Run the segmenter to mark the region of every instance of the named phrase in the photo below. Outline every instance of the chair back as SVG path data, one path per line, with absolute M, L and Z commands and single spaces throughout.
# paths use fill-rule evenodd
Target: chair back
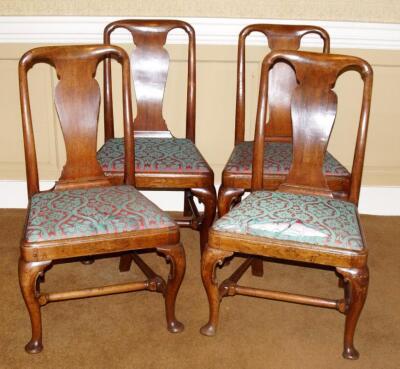
M 19 75 L 20 97 L 25 154 L 28 191 L 29 198 L 39 191 L 39 182 L 36 152 L 29 96 L 27 73 L 36 63 L 45 63 L 54 67 L 59 81 L 55 87 L 54 96 L 55 106 L 63 134 L 66 152 L 66 161 L 59 179 L 54 190 L 59 190 L 71 188 L 84 188 L 101 185 L 110 185 L 109 180 L 104 174 L 96 158 L 99 108 L 100 104 L 100 90 L 99 85 L 95 77 L 98 64 L 107 57 L 115 58 L 122 66 L 124 134 L 125 138 L 125 184 L 134 184 L 134 151 L 132 133 L 132 115 L 131 108 L 129 58 L 124 50 L 115 46 L 93 45 L 81 45 L 77 46 L 56 46 L 35 48 L 25 53 L 19 61 Z
M 373 74 L 371 66 L 365 61 L 359 58 L 351 56 L 292 51 L 275 51 L 265 57 L 262 66 L 256 126 L 253 165 L 252 190 L 263 189 L 263 161 L 265 132 L 264 123 L 267 115 L 269 94 L 269 78 L 275 64 L 283 62 L 293 68 L 297 80 L 297 84 L 292 94 L 290 103 L 293 132 L 293 158 L 289 173 L 285 181 L 277 190 L 307 194 L 318 194 L 333 197 L 332 193 L 328 186 L 323 169 L 323 165 L 329 139 L 334 123 L 337 111 L 337 96 L 333 89 L 339 76 L 348 71 L 355 71 L 359 73 L 363 81 L 363 93 L 359 123 L 352 168 L 350 186 L 349 201 L 358 204 L 365 151 L 371 99 Z
M 191 25 L 185 22 L 176 20 L 119 20 L 107 25 L 104 31 L 104 41 L 106 45 L 110 44 L 112 31 L 122 27 L 131 33 L 135 47 L 130 57 L 131 61 L 131 74 L 136 96 L 137 110 L 137 115 L 134 121 L 135 135 L 142 136 L 171 136 L 162 113 L 164 95 L 167 79 L 170 59 L 168 51 L 164 47 L 168 34 L 171 30 L 179 28 L 185 31 L 188 37 L 188 67 L 186 121 L 186 137 L 195 142 L 195 89 L 196 81 L 195 58 L 195 32 Z M 104 75 L 105 103 L 104 107 L 105 115 L 105 139 L 107 140 L 114 137 L 114 130 L 112 98 L 111 64 L 106 60 Z
M 235 136 L 235 145 L 244 141 L 245 127 L 245 52 L 246 40 L 249 35 L 254 32 L 260 32 L 265 35 L 271 51 L 278 50 L 297 50 L 300 48 L 301 40 L 306 34 L 316 34 L 323 40 L 323 53 L 329 53 L 330 49 L 330 41 L 329 34 L 322 28 L 316 26 L 300 25 L 253 24 L 244 28 L 239 34 L 238 51 L 237 80 L 236 109 Z M 292 128 L 290 116 L 290 101 L 293 90 L 296 86 L 296 80 L 292 70 L 286 63 L 277 63 L 271 72 L 269 78 L 270 91 L 269 92 L 269 110 L 268 129 L 266 133 L 265 139 L 269 141 L 290 142 L 292 137 Z

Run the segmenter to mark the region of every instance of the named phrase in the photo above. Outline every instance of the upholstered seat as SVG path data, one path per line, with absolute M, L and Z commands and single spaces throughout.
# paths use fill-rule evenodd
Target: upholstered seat
M 176 138 L 139 137 L 135 139 L 135 172 L 156 172 L 185 173 L 206 173 L 211 170 L 197 148 L 190 139 Z M 122 173 L 124 168 L 124 146 L 122 138 L 115 138 L 107 140 L 98 153 L 97 157 L 101 165 L 104 172 L 109 174 Z
M 292 161 L 292 143 L 267 142 L 264 152 L 264 174 L 273 174 L 288 175 Z M 236 145 L 225 167 L 224 171 L 230 173 L 251 174 L 253 155 L 253 141 L 245 141 Z M 324 173 L 328 176 L 349 176 L 348 170 L 327 151 L 325 158 L 324 167 Z
M 122 185 L 110 187 L 99 187 L 88 189 L 78 189 L 62 191 L 41 192 L 32 196 L 25 237 L 27 242 L 45 241 L 116 233 L 154 229 L 177 227 L 173 220 L 132 186 Z
M 280 192 L 258 191 L 252 193 L 228 213 L 214 223 L 212 228 L 213 236 L 218 232 L 257 236 L 281 240 L 285 240 L 358 251 L 364 247 L 357 218 L 356 206 L 349 202 L 313 195 L 302 195 Z

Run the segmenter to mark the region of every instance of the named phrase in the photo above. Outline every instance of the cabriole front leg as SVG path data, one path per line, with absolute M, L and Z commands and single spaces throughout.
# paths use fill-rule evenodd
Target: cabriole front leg
M 212 248 L 207 245 L 202 255 L 201 270 L 201 274 L 204 287 L 206 291 L 209 303 L 209 320 L 207 324 L 202 327 L 200 331 L 202 335 L 211 336 L 215 335 L 218 323 L 220 302 L 221 302 L 221 298 L 216 277 L 216 266 L 223 263 L 224 259 L 230 256 L 234 253 Z
M 200 227 L 200 243 L 201 251 L 202 253 L 208 241 L 208 233 L 211 226 L 215 218 L 216 212 L 216 205 L 217 201 L 215 188 L 213 186 L 208 188 L 197 188 L 191 189 L 192 193 L 198 198 L 200 202 L 204 204 L 204 218 Z
M 234 188 L 227 188 L 222 186 L 219 188 L 218 197 L 218 217 L 221 217 L 227 213 L 235 203 L 241 202 L 241 198 L 245 192 L 244 189 Z
M 36 289 L 37 280 L 39 276 L 51 263 L 51 261 L 41 262 L 27 262 L 20 258 L 18 270 L 20 287 L 31 321 L 32 335 L 31 339 L 25 347 L 25 350 L 29 353 L 37 353 L 41 352 L 43 348 L 42 341 L 42 329 L 40 305 L 38 298 L 39 293 Z
M 365 302 L 367 295 L 369 280 L 369 274 L 368 267 L 366 266 L 362 268 L 346 269 L 348 268 L 336 268 L 337 272 L 343 276 L 345 284 L 346 301 L 348 305 L 346 308 L 346 317 L 344 339 L 344 346 L 343 357 L 347 359 L 359 359 L 359 352 L 355 349 L 353 341 L 354 341 L 354 335 L 357 323 Z
M 165 297 L 165 302 L 167 326 L 168 330 L 173 333 L 178 333 L 183 331 L 184 325 L 176 319 L 175 312 L 176 298 L 184 276 L 186 267 L 186 262 L 184 249 L 181 244 L 171 246 L 159 247 L 158 246 L 157 251 L 165 255 L 167 260 L 170 264 L 170 271 L 166 288 Z

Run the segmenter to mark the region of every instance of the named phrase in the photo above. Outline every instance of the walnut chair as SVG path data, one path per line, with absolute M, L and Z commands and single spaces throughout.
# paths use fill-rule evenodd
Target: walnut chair
M 211 336 L 216 333 L 220 302 L 223 297 L 237 295 L 246 295 L 336 309 L 346 315 L 343 357 L 355 360 L 359 355 L 353 344 L 355 328 L 366 298 L 368 285 L 367 249 L 357 211 L 365 149 L 372 88 L 372 70 L 368 63 L 356 57 L 291 51 L 274 51 L 265 57 L 262 66 L 256 126 L 252 176 L 252 193 L 229 212 L 215 222 L 210 231 L 209 240 L 202 257 L 202 279 L 208 296 L 210 307 L 210 320 L 201 330 L 202 334 Z M 344 288 L 344 299 L 329 299 L 275 291 L 270 291 L 242 286 L 237 282 L 253 261 L 249 257 L 231 276 L 219 285 L 215 275 L 217 264 L 222 264 L 224 259 L 238 252 L 253 256 L 266 257 L 270 260 L 279 259 L 325 266 L 339 274 Z M 335 199 L 323 169 L 325 153 L 337 110 L 337 95 L 332 91 L 339 75 L 350 70 L 358 72 L 364 82 L 362 104 L 348 199 Z M 276 191 L 265 190 L 264 155 L 265 119 L 267 114 L 269 74 L 275 64 L 283 61 L 294 69 L 298 83 L 291 99 L 291 113 L 293 124 L 293 159 L 288 176 Z
M 256 32 L 264 34 L 271 50 L 298 50 L 303 37 L 309 34 L 319 35 L 323 42 L 323 53 L 330 53 L 330 41 L 329 34 L 323 29 L 316 26 L 296 25 L 253 24 L 244 28 L 239 34 L 238 47 L 235 134 L 235 146 L 223 171 L 221 184 L 218 195 L 218 216 L 224 215 L 235 203 L 239 202 L 245 191 L 249 191 L 251 187 L 251 177 L 253 141 L 245 141 L 245 92 L 246 88 L 245 75 L 246 60 L 245 55 L 246 41 L 248 36 Z M 284 63 L 277 63 L 270 75 L 269 100 L 269 116 L 265 138 L 266 144 L 264 166 L 264 183 L 265 189 L 276 190 L 285 179 L 289 171 L 292 155 L 292 124 L 290 114 L 290 101 L 291 95 L 296 85 L 295 77 L 290 67 Z M 347 194 L 350 177 L 347 169 L 342 165 L 331 155 L 327 153 L 324 166 L 328 179 L 329 186 L 341 195 L 343 191 Z
M 29 313 L 32 327 L 32 337 L 25 348 L 28 353 L 39 353 L 42 349 L 41 307 L 49 302 L 141 290 L 157 291 L 164 295 L 168 331 L 181 332 L 184 326 L 175 317 L 175 301 L 185 270 L 185 257 L 177 224 L 168 216 L 135 189 L 134 164 L 134 145 L 132 131 L 129 58 L 124 50 L 116 46 L 92 45 L 83 46 L 43 47 L 32 49 L 22 56 L 19 65 L 20 94 L 29 202 L 25 227 L 21 242 L 21 251 L 19 263 L 19 278 L 21 290 Z M 73 291 L 53 293 L 40 292 L 39 282 L 54 261 L 84 258 L 143 249 L 152 249 L 164 255 L 171 264 L 171 268 L 167 283 L 155 273 L 136 254 L 134 259 L 147 278 L 143 281 L 111 285 Z M 28 90 L 28 71 L 37 63 L 47 63 L 55 68 L 59 81 L 55 89 L 55 105 L 63 133 L 67 159 L 60 178 L 51 191 L 39 191 L 38 170 Z M 123 87 L 123 107 L 125 158 L 123 183 L 115 186 L 104 174 L 96 158 L 97 130 L 100 101 L 100 89 L 95 77 L 97 67 L 100 62 L 110 57 L 121 63 Z
M 174 218 L 180 226 L 189 227 L 200 231 L 200 245 L 202 250 L 206 243 L 209 229 L 215 217 L 216 207 L 216 195 L 213 172 L 195 145 L 195 102 L 196 98 L 195 39 L 194 29 L 186 22 L 175 20 L 119 20 L 107 25 L 104 31 L 104 44 L 110 44 L 111 35 L 116 29 L 123 28 L 131 33 L 135 47 L 131 55 L 132 79 L 136 95 L 137 115 L 134 121 L 135 141 L 135 168 L 136 184 L 139 188 L 155 190 L 184 190 L 184 213 Z M 169 53 L 164 47 L 169 31 L 180 28 L 188 35 L 188 64 L 186 118 L 186 138 L 175 138 L 169 130 L 162 113 L 164 91 L 166 86 L 169 64 Z M 110 62 L 105 63 L 104 79 L 105 101 L 104 109 L 105 115 L 105 143 L 98 153 L 98 159 L 106 175 L 112 176 L 119 183 L 122 179 L 124 164 L 124 148 L 122 138 L 114 138 L 114 123 L 112 103 L 112 87 Z M 128 254 L 121 259 L 120 271 L 129 270 L 131 258 Z M 199 212 L 193 200 L 193 195 L 204 204 L 204 213 Z

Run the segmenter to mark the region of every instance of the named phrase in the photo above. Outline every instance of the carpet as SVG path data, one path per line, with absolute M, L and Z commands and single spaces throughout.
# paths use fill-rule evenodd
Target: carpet
M 332 310 L 241 296 L 225 298 L 221 306 L 219 331 L 215 337 L 205 337 L 199 334 L 199 329 L 208 319 L 208 304 L 199 273 L 199 233 L 186 229 L 182 229 L 182 238 L 187 257 L 187 270 L 177 301 L 177 316 L 185 325 L 185 331 L 179 334 L 171 334 L 166 329 L 163 299 L 160 294 L 147 291 L 52 303 L 42 308 L 44 351 L 37 355 L 28 355 L 23 349 L 30 337 L 30 325 L 28 315 L 19 289 L 17 273 L 18 247 L 25 215 L 24 210 L 0 210 L 0 293 L 2 300 L 0 307 L 0 369 L 59 368 L 75 368 L 206 369 L 320 368 L 383 369 L 400 368 L 400 217 L 361 216 L 370 252 L 369 263 L 371 277 L 368 297 L 356 331 L 355 343 L 361 355 L 358 361 L 348 361 L 341 358 L 344 323 L 344 315 Z M 342 291 L 337 285 L 337 278 L 332 271 L 268 262 L 264 264 L 264 278 L 253 277 L 249 270 L 242 279 L 240 284 L 333 298 L 342 297 Z M 41 284 L 42 291 L 59 291 L 143 279 L 141 272 L 133 265 L 130 272 L 118 273 L 118 257 L 96 259 L 90 266 L 72 262 L 56 265 L 47 273 L 45 283 Z M 143 257 L 159 273 L 166 278 L 169 268 L 164 259 L 150 252 Z M 239 256 L 217 273 L 220 280 L 229 275 L 242 260 Z

